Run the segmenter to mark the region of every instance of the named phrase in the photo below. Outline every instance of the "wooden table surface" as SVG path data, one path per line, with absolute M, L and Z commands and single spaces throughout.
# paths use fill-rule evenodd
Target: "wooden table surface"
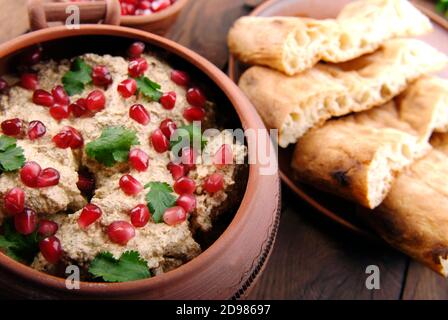
M 299 199 L 283 185 L 282 216 L 278 235 L 274 250 L 264 272 L 250 294 L 249 299 L 448 299 L 448 285 L 445 279 L 402 254 L 381 243 L 374 243 L 353 234 L 323 217 L 315 210 Z M 250 12 L 250 9 L 244 6 L 244 0 L 191 0 L 167 36 L 202 55 L 222 69 L 226 70 L 228 54 L 226 46 L 226 33 L 235 19 Z M 0 41 L 5 41 L 21 33 L 26 29 L 25 0 L 0 0 L 0 24 Z M 368 265 L 378 265 L 380 272 L 380 290 L 368 290 L 365 285 L 367 275 L 365 271 Z

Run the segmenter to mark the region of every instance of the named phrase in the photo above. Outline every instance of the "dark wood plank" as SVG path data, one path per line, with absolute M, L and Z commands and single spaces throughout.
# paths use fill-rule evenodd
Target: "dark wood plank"
M 176 23 L 167 35 L 167 37 L 195 51 L 209 60 L 223 70 L 228 60 L 228 52 L 226 42 L 227 31 L 237 18 L 250 12 L 249 8 L 244 6 L 244 0 L 191 0 L 187 5 L 187 7 L 180 15 Z
M 403 299 L 408 300 L 420 299 L 443 300 L 448 300 L 448 283 L 446 279 L 416 261 L 411 261 L 404 286 L 403 293 Z
M 401 293 L 407 261 L 406 257 L 400 253 L 381 243 L 373 243 L 348 232 L 328 220 L 286 191 L 284 195 L 283 205 L 284 209 L 277 240 L 272 255 L 264 272 L 250 294 L 248 298 L 253 299 L 399 299 Z M 380 268 L 381 290 L 368 290 L 365 286 L 366 275 L 365 270 L 367 266 L 374 264 Z

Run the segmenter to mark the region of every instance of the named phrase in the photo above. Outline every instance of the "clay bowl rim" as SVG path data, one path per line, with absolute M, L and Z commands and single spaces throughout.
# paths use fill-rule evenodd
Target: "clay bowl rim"
M 192 64 L 207 76 L 226 96 L 233 106 L 244 129 L 250 128 L 257 129 L 266 129 L 252 105 L 233 82 L 218 68 L 204 58 L 190 50 L 168 39 L 141 30 L 119 26 L 109 26 L 94 24 L 86 24 L 75 30 L 69 30 L 62 26 L 49 28 L 23 35 L 0 45 L 0 59 L 36 44 L 65 38 L 94 35 L 101 36 L 112 36 L 139 40 L 149 43 L 163 49 Z M 132 294 L 152 287 L 157 288 L 168 284 L 199 270 L 201 265 L 206 265 L 214 260 L 214 257 L 225 251 L 225 249 L 232 241 L 234 233 L 239 231 L 239 224 L 245 225 L 249 219 L 244 219 L 250 213 L 248 209 L 252 200 L 251 196 L 257 188 L 259 177 L 258 171 L 260 164 L 249 164 L 249 172 L 246 189 L 242 200 L 234 217 L 228 226 L 215 242 L 198 256 L 176 269 L 147 279 L 118 283 L 80 282 L 79 294 L 97 294 L 105 292 L 119 294 Z M 0 266 L 20 277 L 37 284 L 59 290 L 66 290 L 65 279 L 43 273 L 12 259 L 5 254 L 0 253 Z M 257 148 L 248 141 L 248 148 Z
M 174 4 L 163 10 L 162 11 L 147 15 L 135 16 L 125 15 L 121 15 L 120 20 L 120 25 L 132 26 L 139 25 L 150 24 L 155 22 L 164 20 L 180 12 L 190 0 L 177 0 Z

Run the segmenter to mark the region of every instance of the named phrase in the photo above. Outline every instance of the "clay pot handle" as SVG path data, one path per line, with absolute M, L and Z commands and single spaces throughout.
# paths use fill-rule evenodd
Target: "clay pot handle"
M 55 21 L 64 22 L 71 13 L 66 13 L 66 8 L 71 5 L 78 6 L 80 15 L 80 23 L 96 23 L 102 20 L 104 24 L 119 25 L 121 14 L 120 5 L 118 0 L 108 0 L 84 2 L 45 2 L 41 0 L 28 0 L 28 8 L 31 30 L 37 30 L 49 27 L 47 22 L 53 22 Z

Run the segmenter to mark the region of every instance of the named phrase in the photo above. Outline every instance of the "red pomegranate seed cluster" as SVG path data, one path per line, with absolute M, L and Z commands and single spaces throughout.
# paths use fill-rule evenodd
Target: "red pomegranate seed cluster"
M 48 168 L 42 169 L 40 165 L 34 161 L 26 162 L 20 171 L 20 177 L 22 182 L 27 186 L 31 188 L 43 188 L 57 185 L 59 183 L 60 175 L 56 169 L 52 168 Z
M 147 15 L 162 11 L 172 5 L 176 0 L 120 0 L 121 10 L 121 15 Z
M 52 140 L 56 145 L 59 148 L 64 149 L 69 148 L 74 149 L 78 149 L 82 147 L 84 143 L 83 137 L 82 136 L 80 132 L 74 128 L 70 126 L 66 126 L 57 134 L 52 138 Z

